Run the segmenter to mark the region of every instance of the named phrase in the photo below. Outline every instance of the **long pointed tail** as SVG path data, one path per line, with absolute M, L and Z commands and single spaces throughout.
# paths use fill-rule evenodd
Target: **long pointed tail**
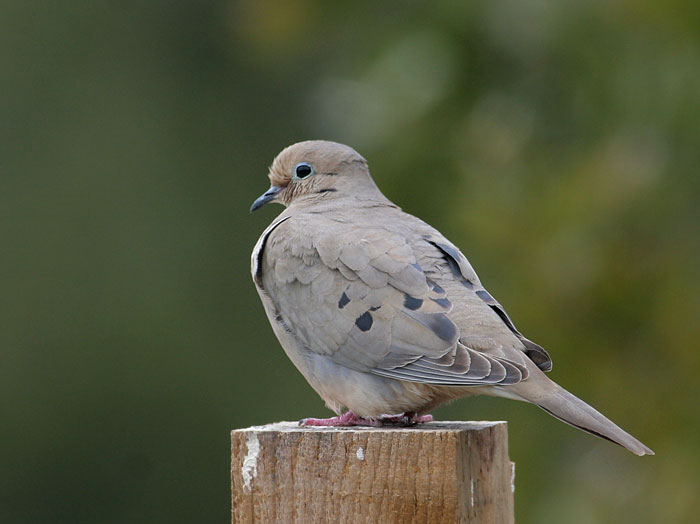
M 537 405 L 545 411 L 562 421 L 582 430 L 620 445 L 638 456 L 655 454 L 652 450 L 586 403 L 547 378 L 540 372 L 538 377 L 533 377 L 515 387 L 518 396 Z

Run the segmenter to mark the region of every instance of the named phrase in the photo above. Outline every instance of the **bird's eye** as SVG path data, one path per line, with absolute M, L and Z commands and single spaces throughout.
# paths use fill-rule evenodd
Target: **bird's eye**
M 297 179 L 303 179 L 313 174 L 314 172 L 313 168 L 309 163 L 303 162 L 298 164 L 295 168 L 295 175 Z

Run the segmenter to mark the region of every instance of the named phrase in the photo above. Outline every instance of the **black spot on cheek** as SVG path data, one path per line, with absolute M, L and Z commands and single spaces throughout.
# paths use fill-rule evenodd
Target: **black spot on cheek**
M 361 331 L 366 332 L 371 328 L 373 324 L 373 318 L 368 310 L 355 320 L 356 325 Z
M 404 306 L 408 309 L 415 311 L 421 307 L 423 303 L 423 299 L 416 298 L 409 295 L 405 295 Z
M 346 293 L 344 291 L 338 303 L 338 307 L 341 309 L 345 307 L 350 301 L 350 300 Z
M 382 307 L 380 306 L 374 306 L 376 307 L 372 307 L 368 310 L 371 311 L 376 311 Z
M 318 191 L 318 193 L 320 193 L 337 192 L 338 190 L 334 188 L 328 188 Z

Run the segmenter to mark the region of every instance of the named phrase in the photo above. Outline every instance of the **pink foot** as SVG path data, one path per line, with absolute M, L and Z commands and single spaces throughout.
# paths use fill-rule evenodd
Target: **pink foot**
M 359 426 L 381 427 L 383 425 L 394 425 L 409 426 L 433 421 L 433 416 L 429 414 L 425 415 L 419 416 L 414 412 L 408 412 L 398 415 L 386 415 L 377 420 L 367 418 L 359 417 L 351 411 L 348 411 L 339 416 L 324 419 L 312 418 L 303 419 L 299 421 L 299 426 L 338 426 L 342 427 Z
M 380 421 L 359 417 L 351 411 L 348 411 L 339 416 L 324 419 L 312 418 L 306 418 L 299 421 L 299 426 L 343 426 L 347 427 L 352 426 L 372 426 L 377 427 L 382 425 Z
M 382 423 L 388 424 L 405 425 L 403 426 L 413 425 L 430 422 L 434 420 L 432 415 L 428 414 L 420 416 L 413 412 L 407 412 L 402 414 L 389 416 L 384 416 L 380 419 Z

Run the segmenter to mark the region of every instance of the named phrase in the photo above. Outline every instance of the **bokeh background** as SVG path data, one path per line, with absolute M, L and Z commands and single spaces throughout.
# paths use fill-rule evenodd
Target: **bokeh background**
M 61 2 L 0 2 L 0 521 L 4 523 L 82 523 L 227 522 L 229 518 L 229 429 L 329 413 L 284 355 L 270 329 L 249 276 L 249 254 L 259 234 L 280 209 L 268 207 L 250 216 L 249 204 L 268 187 L 265 170 L 278 150 L 301 139 L 324 138 L 350 143 L 368 159 L 375 178 L 387 197 L 436 226 L 460 246 L 524 333 L 547 348 L 554 358 L 553 378 L 600 409 L 652 447 L 658 455 L 642 459 L 560 423 L 534 407 L 501 399 L 463 400 L 435 412 L 440 419 L 508 419 L 511 457 L 516 463 L 516 517 L 520 523 L 695 523 L 700 491 L 700 347 L 700 209 L 700 12 L 695 1 L 590 1 L 377 2 L 156 0 L 151 2 L 76 0 Z

